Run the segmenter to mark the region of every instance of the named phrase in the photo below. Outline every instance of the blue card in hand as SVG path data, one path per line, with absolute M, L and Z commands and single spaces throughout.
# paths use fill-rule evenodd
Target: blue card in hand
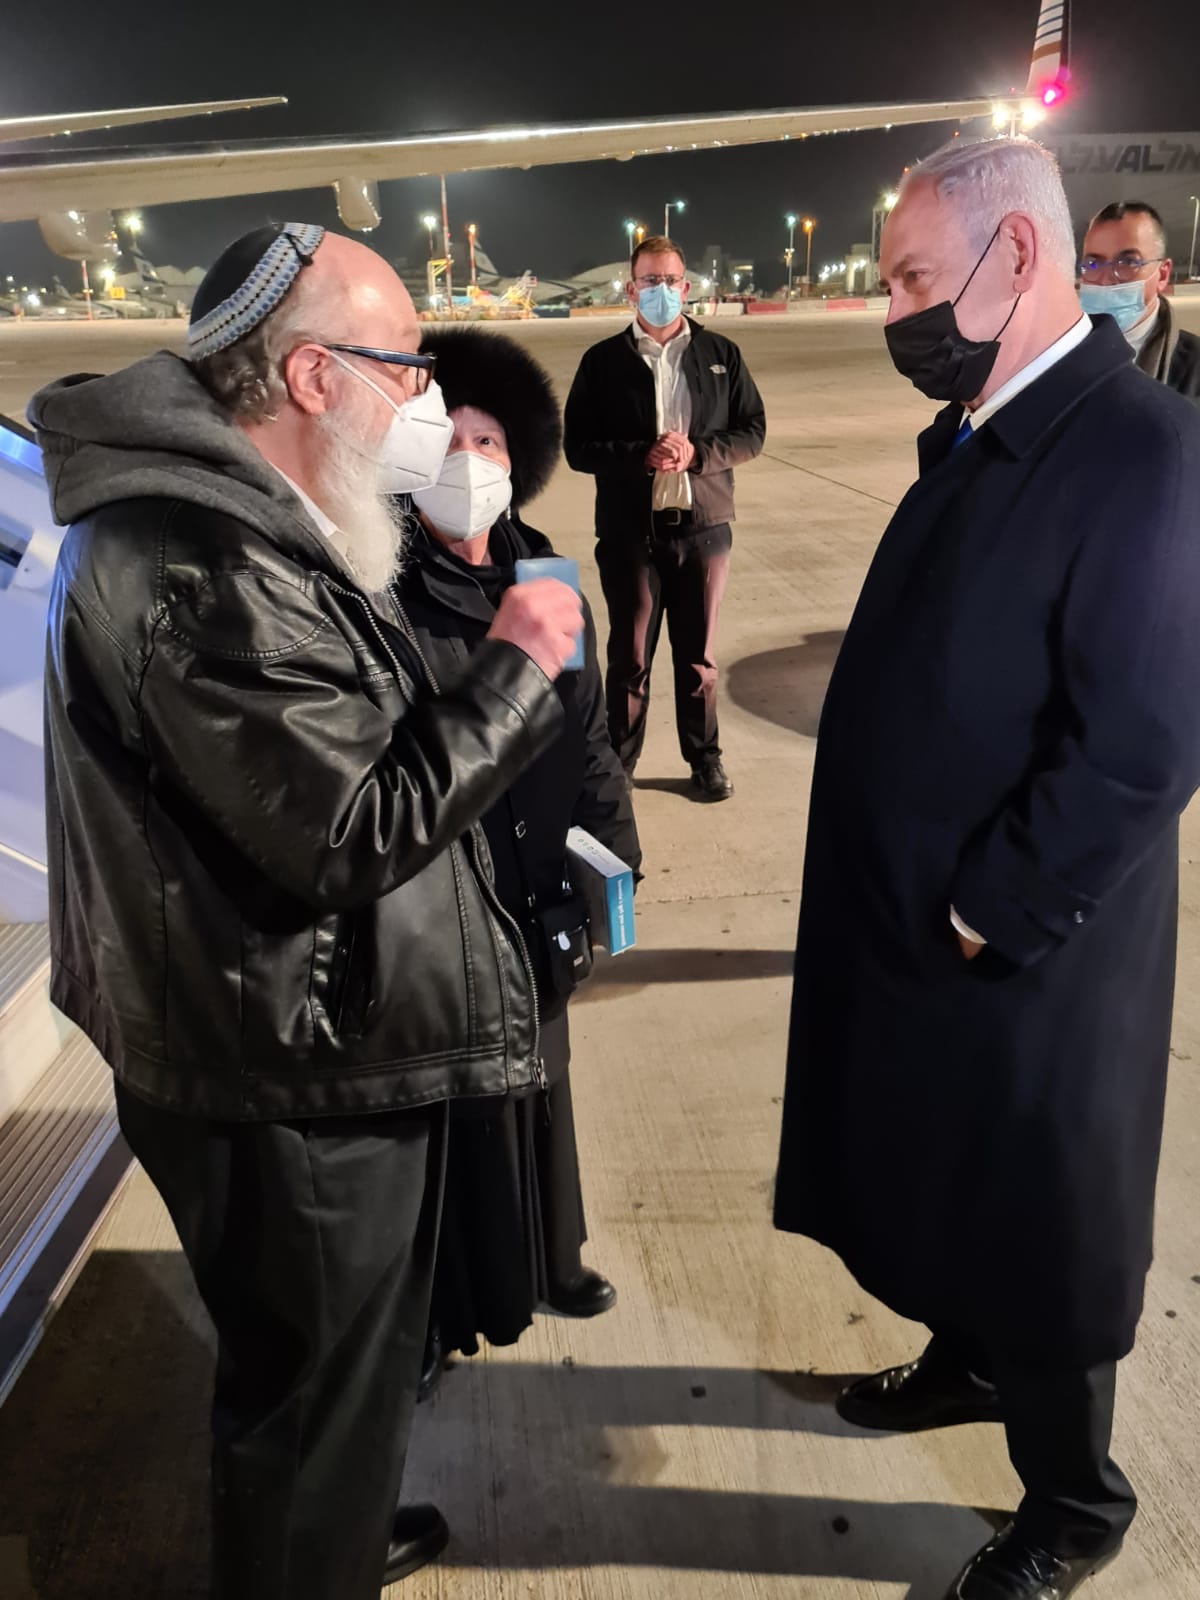
M 578 595 L 580 591 L 578 562 L 574 559 L 559 557 L 545 557 L 519 560 L 515 563 L 515 579 L 518 584 L 545 578 L 555 579 L 567 585 Z M 581 670 L 584 665 L 584 641 L 582 631 L 571 658 L 566 662 L 564 670 L 573 671 Z

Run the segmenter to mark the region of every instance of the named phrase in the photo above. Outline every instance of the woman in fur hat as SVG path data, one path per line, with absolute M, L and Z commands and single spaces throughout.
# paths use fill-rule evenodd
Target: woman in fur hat
M 499 1345 L 515 1342 L 538 1307 L 587 1318 L 612 1307 L 613 1285 L 581 1263 L 585 1229 L 570 1092 L 567 1004 L 580 970 L 591 963 L 582 901 L 568 887 L 565 841 L 568 828 L 581 825 L 637 871 L 640 852 L 628 789 L 608 738 L 594 624 L 586 608 L 584 669 L 564 673 L 557 684 L 565 715 L 562 734 L 483 819 L 500 902 L 520 928 L 532 962 L 540 1005 L 546 1092 L 499 1103 L 461 1102 L 451 1117 L 444 1212 L 422 1391 L 432 1392 L 449 1352 L 476 1353 L 478 1334 Z M 419 521 L 398 587 L 406 620 L 438 682 L 451 679 L 486 634 L 517 560 L 554 554 L 547 539 L 524 522 L 518 512 L 545 487 L 558 460 L 561 440 L 560 410 L 547 374 L 515 339 L 475 327 L 426 332 L 421 349 L 438 357 L 437 374 L 455 430 L 439 483 L 412 497 Z

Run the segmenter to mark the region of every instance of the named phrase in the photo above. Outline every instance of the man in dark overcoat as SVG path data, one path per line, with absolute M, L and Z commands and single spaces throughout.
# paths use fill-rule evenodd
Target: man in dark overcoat
M 920 440 L 920 476 L 899 507 L 872 563 L 834 673 L 821 720 L 806 854 L 775 1222 L 833 1248 L 868 1291 L 934 1334 L 919 1360 L 854 1384 L 838 1401 L 843 1417 L 861 1426 L 903 1432 L 978 1420 L 1002 1421 L 1025 1494 L 1014 1520 L 956 1578 L 947 1600 L 1062 1600 L 1117 1553 L 1137 1503 L 1109 1452 L 1117 1363 L 1133 1346 L 1150 1254 L 1176 966 L 1178 819 L 1200 780 L 1200 417 L 1187 401 L 1139 372 L 1115 321 L 1083 317 L 1075 292 L 1072 222 L 1053 157 L 1027 140 L 953 144 L 909 175 L 883 235 L 881 271 L 892 297 L 886 334 L 895 365 L 926 394 L 949 403 Z

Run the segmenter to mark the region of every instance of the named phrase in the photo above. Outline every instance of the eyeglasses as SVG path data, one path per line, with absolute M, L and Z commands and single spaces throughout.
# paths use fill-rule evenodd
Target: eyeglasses
M 434 376 L 437 360 L 437 355 L 393 351 L 347 344 L 332 344 L 325 347 L 330 350 L 359 356 L 391 365 L 415 369 L 415 391 L 417 395 L 425 393 Z
M 685 277 L 677 275 L 663 275 L 651 274 L 637 278 L 633 281 L 638 288 L 650 288 L 662 285 L 673 289 L 678 288 L 687 281 Z
M 1093 255 L 1085 255 L 1078 266 L 1081 278 L 1095 283 L 1110 275 L 1115 283 L 1129 283 L 1141 278 L 1146 269 L 1159 265 L 1167 258 L 1144 259 L 1134 252 L 1125 252 L 1116 258 L 1108 259 Z

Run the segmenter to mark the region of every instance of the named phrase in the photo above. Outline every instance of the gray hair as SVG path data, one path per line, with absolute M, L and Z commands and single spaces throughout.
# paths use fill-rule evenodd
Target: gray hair
M 1005 216 L 1016 213 L 1028 216 L 1036 226 L 1040 248 L 1056 268 L 1073 281 L 1077 262 L 1074 228 L 1058 162 L 1047 148 L 1028 138 L 1004 136 L 975 141 L 953 140 L 907 174 L 901 187 L 925 180 L 934 183 L 937 194 L 953 205 L 968 239 L 982 252 Z
M 202 384 L 232 419 L 242 422 L 261 422 L 274 416 L 287 396 L 282 364 L 293 348 L 309 340 L 322 341 L 313 330 L 314 316 L 303 273 L 281 305 L 248 334 L 229 347 L 193 361 L 192 367 Z

